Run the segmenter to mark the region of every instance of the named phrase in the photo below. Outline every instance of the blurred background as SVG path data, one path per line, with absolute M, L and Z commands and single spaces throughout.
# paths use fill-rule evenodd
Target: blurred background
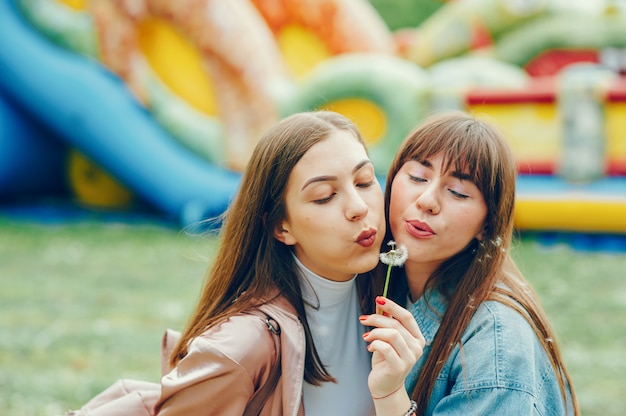
M 280 118 L 296 112 L 320 108 L 333 109 L 353 119 L 364 134 L 379 175 L 384 175 L 400 140 L 427 115 L 441 110 L 462 109 L 491 119 L 505 131 L 516 156 L 520 173 L 516 223 L 521 230 L 553 230 L 626 233 L 626 26 L 625 1 L 487 0 L 284 0 L 212 1 L 10 0 L 0 5 L 0 202 L 17 203 L 46 198 L 64 198 L 85 207 L 118 211 L 149 210 L 182 225 L 222 213 L 232 195 L 252 149 L 263 132 Z
M 562 339 L 562 348 L 575 380 L 584 414 L 619 415 L 626 407 L 623 374 L 626 369 L 626 180 L 626 0 L 301 0 L 5 0 L 0 3 L 0 353 L 0 414 L 55 414 L 79 405 L 121 376 L 158 380 L 160 336 L 166 327 L 181 328 L 194 302 L 216 238 L 195 233 L 195 223 L 222 214 L 236 189 L 252 148 L 268 126 L 295 112 L 324 108 L 349 116 L 363 133 L 381 181 L 401 140 L 426 116 L 442 110 L 460 109 L 491 120 L 505 132 L 519 166 L 515 220 L 519 238 L 515 256 L 540 295 Z

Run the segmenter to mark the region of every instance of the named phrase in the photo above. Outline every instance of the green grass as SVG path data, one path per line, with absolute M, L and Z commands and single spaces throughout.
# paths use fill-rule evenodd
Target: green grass
M 0 415 L 52 415 L 78 406 L 120 377 L 158 381 L 160 373 L 160 340 L 165 328 L 180 328 L 194 305 L 212 251 L 213 241 L 199 238 L 192 238 L 175 230 L 157 226 L 92 223 L 56 226 L 0 222 L 0 304 L 2 308 L 0 327 Z
M 12 221 L 0 217 L 0 415 L 54 415 L 79 406 L 120 377 L 158 381 L 160 370 L 160 338 L 166 327 L 180 329 L 194 305 L 215 241 L 211 238 L 192 237 L 171 228 L 147 224 L 134 225 L 92 222 L 51 225 Z M 626 407 L 626 398 L 622 392 L 624 384 L 626 340 L 626 254 L 613 255 L 577 252 L 561 245 L 547 249 L 528 239 L 523 239 L 513 252 L 520 266 L 539 293 L 558 333 L 561 347 L 574 380 L 585 415 L 620 416 Z

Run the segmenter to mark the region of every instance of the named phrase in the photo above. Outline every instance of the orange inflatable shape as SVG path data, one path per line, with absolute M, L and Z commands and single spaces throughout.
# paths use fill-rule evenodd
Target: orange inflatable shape
M 284 58 L 294 75 L 302 77 L 318 63 L 334 55 L 352 52 L 366 52 L 395 54 L 395 41 L 391 32 L 373 6 L 367 0 L 251 0 L 264 18 L 277 41 Z
M 97 29 L 101 61 L 123 79 L 140 100 L 149 107 L 151 98 L 150 83 L 156 78 L 191 107 L 209 117 L 219 118 L 224 128 L 226 145 L 225 165 L 237 170 L 243 169 L 256 142 L 263 132 L 281 117 L 275 95 L 278 85 L 282 85 L 290 78 L 272 34 L 254 6 L 246 1 L 202 0 L 139 0 L 131 2 L 120 0 L 91 0 L 90 6 Z

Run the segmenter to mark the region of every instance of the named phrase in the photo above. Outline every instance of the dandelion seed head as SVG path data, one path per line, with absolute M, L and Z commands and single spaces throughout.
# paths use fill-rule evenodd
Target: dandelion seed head
M 392 267 L 397 266 L 402 266 L 408 258 L 408 251 L 404 245 L 400 245 L 396 248 L 396 244 L 393 240 L 386 243 L 393 248 L 389 252 L 380 254 L 380 258 L 381 262 L 388 265 Z

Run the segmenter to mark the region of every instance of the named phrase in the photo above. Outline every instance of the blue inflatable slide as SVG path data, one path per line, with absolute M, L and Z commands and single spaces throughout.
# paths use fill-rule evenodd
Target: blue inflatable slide
M 121 80 L 97 62 L 59 47 L 39 33 L 23 19 L 13 0 L 0 1 L 0 199 L 20 190 L 36 189 L 49 179 L 48 172 L 58 170 L 53 161 L 60 147 L 41 138 L 45 131 L 62 140 L 66 146 L 77 149 L 109 173 L 143 200 L 170 219 L 186 225 L 203 219 L 217 216 L 224 212 L 239 183 L 240 174 L 219 167 L 203 159 L 172 139 L 136 99 Z

